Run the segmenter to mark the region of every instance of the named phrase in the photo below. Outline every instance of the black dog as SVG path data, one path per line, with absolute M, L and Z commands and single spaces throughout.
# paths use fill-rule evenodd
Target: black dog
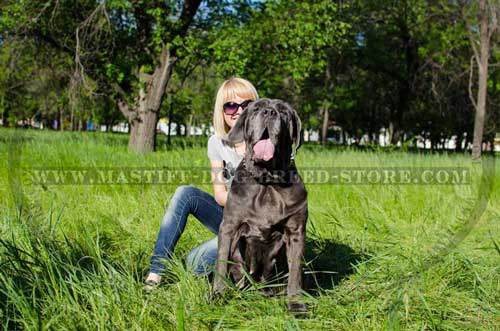
M 304 254 L 307 213 L 307 193 L 293 161 L 293 157 L 301 143 L 301 122 L 295 110 L 288 104 L 280 100 L 260 99 L 250 105 L 248 109 L 242 114 L 229 134 L 229 140 L 234 143 L 245 141 L 247 150 L 244 158 L 236 170 L 224 211 L 223 221 L 219 230 L 217 272 L 213 288 L 217 294 L 222 294 L 225 285 L 224 280 L 228 271 L 228 261 L 232 262 L 229 267 L 232 278 L 240 288 L 245 286 L 244 272 L 248 273 L 256 282 L 267 280 L 276 269 L 280 269 L 282 263 L 289 270 L 287 293 L 289 300 L 287 305 L 288 311 L 307 311 L 306 305 L 296 300 L 302 285 L 301 261 Z

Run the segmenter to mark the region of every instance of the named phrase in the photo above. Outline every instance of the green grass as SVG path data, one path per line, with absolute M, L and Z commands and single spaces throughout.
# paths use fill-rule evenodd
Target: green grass
M 208 167 L 205 144 L 207 139 L 174 140 L 174 146 L 146 156 L 127 152 L 127 136 L 96 133 L 63 133 L 7 130 L 1 128 L 0 133 L 0 263 L 0 326 L 4 329 L 105 330 L 321 330 L 499 330 L 500 324 L 500 161 L 495 166 L 496 172 L 487 208 L 473 227 L 467 224 L 468 215 L 473 212 L 480 185 L 481 165 L 472 165 L 467 154 L 408 154 L 396 151 L 361 151 L 304 145 L 297 157 L 298 167 L 352 167 L 356 166 L 439 167 L 465 166 L 472 170 L 472 185 L 308 185 L 309 203 L 308 237 L 305 269 L 308 288 L 304 298 L 312 310 L 308 316 L 298 317 L 285 312 L 285 298 L 265 298 L 256 290 L 229 291 L 223 299 L 211 302 L 209 281 L 186 272 L 182 261 L 189 250 L 213 236 L 192 217 L 176 249 L 176 260 L 171 264 L 168 282 L 151 295 L 142 293 L 142 281 L 146 273 L 160 221 L 176 185 L 82 185 L 76 186 L 19 184 L 16 180 L 19 168 L 40 167 Z M 448 249 L 450 238 L 461 231 L 467 236 L 453 249 Z M 202 189 L 211 192 L 211 185 L 200 185 Z

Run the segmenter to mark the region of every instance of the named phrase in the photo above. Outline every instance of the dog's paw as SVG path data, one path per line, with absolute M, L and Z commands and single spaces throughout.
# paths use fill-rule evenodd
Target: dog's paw
M 298 301 L 289 301 L 287 304 L 287 310 L 288 312 L 299 313 L 303 313 L 308 312 L 308 309 L 306 304 L 302 302 Z
M 225 288 L 225 286 L 223 282 L 219 281 L 215 281 L 212 291 L 212 297 L 214 298 L 218 298 L 222 296 L 224 292 Z
M 216 302 L 220 301 L 223 297 L 223 295 L 224 291 L 217 290 L 214 288 L 209 294 L 209 301 L 212 302 Z
M 222 297 L 222 295 L 221 294 L 214 291 L 211 291 L 209 294 L 208 298 L 210 302 L 214 302 L 219 301 Z

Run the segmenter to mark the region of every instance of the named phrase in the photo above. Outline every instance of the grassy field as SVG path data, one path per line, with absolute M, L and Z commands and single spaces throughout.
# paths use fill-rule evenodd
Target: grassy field
M 0 129 L 0 218 L 0 328 L 11 330 L 272 330 L 500 330 L 500 162 L 493 166 L 497 173 L 491 185 L 479 179 L 485 171 L 479 164 L 472 164 L 466 154 L 420 154 L 395 151 L 363 151 L 306 145 L 299 152 L 297 159 L 298 167 L 467 167 L 472 173 L 472 183 L 467 185 L 346 185 L 308 184 L 309 202 L 308 238 L 305 269 L 308 286 L 304 298 L 311 310 L 307 316 L 294 316 L 286 312 L 284 298 L 265 298 L 257 290 L 229 291 L 223 300 L 210 301 L 210 282 L 187 272 L 183 264 L 186 253 L 196 245 L 211 238 L 212 234 L 191 217 L 176 250 L 176 259 L 170 267 L 169 280 L 160 288 L 149 296 L 141 291 L 160 221 L 176 185 L 35 185 L 26 180 L 23 169 L 42 167 L 74 168 L 79 167 L 208 167 L 205 140 L 174 141 L 175 146 L 144 157 L 127 152 L 127 136 L 96 133 L 57 133 Z M 198 186 L 211 193 L 210 184 Z

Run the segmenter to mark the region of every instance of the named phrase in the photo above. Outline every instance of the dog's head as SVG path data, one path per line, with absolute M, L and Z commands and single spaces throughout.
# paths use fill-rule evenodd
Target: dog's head
M 295 110 L 287 103 L 281 100 L 275 99 L 267 99 L 263 98 L 251 103 L 247 109 L 241 114 L 235 125 L 231 130 L 228 136 L 228 140 L 233 143 L 245 142 L 247 150 L 246 158 L 256 164 L 267 165 L 273 168 L 282 168 L 282 164 L 289 164 L 292 156 L 294 156 L 301 143 L 301 122 Z

